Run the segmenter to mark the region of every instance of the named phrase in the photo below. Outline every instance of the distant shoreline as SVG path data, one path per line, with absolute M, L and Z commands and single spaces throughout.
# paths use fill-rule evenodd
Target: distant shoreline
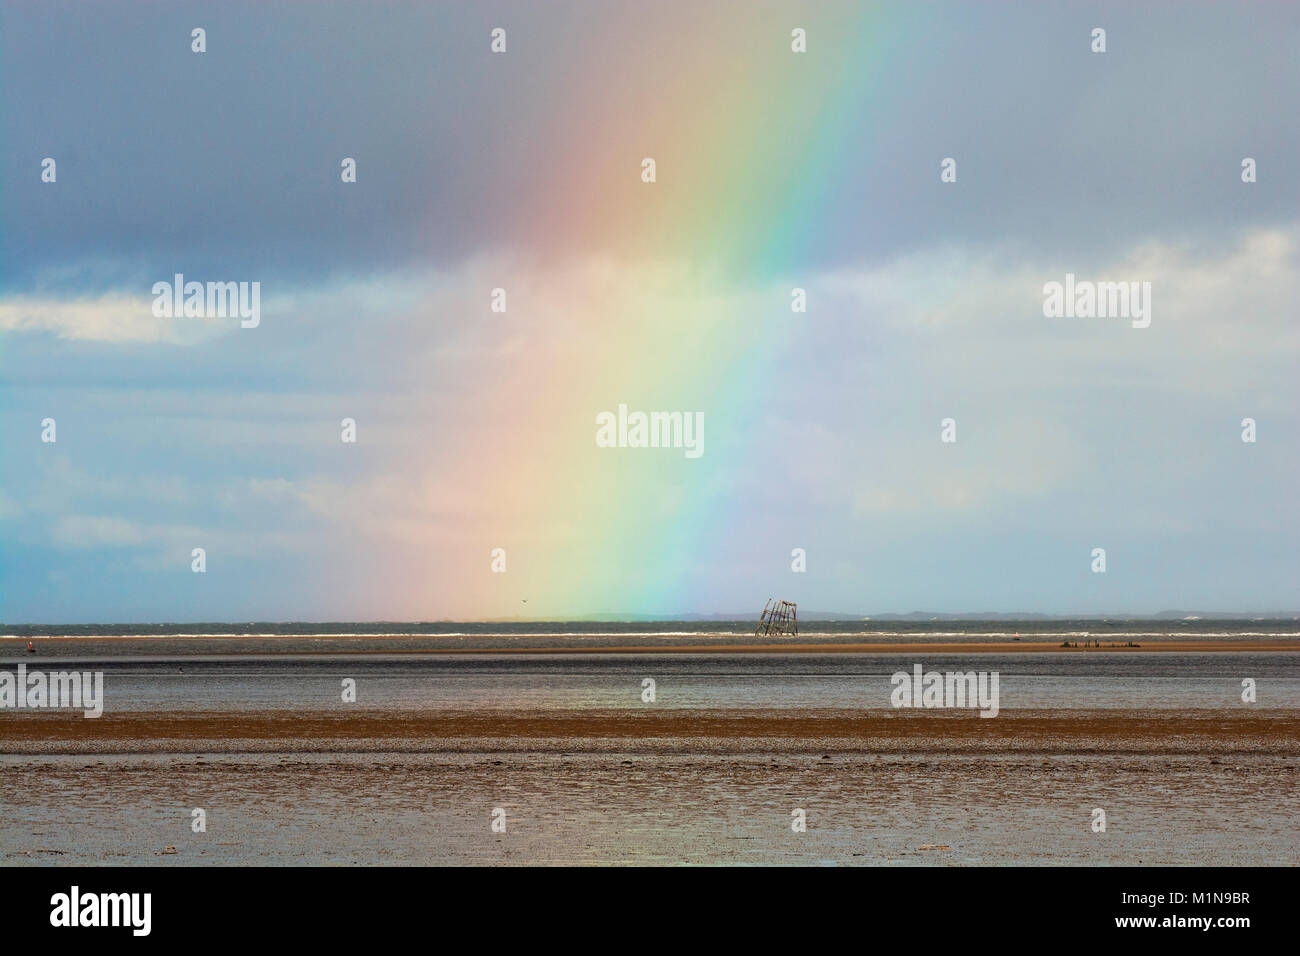
M 844 641 L 845 635 L 806 635 L 799 638 L 762 641 L 720 633 L 712 643 L 680 643 L 667 635 L 593 634 L 576 635 L 536 634 L 408 635 L 379 634 L 149 635 L 58 636 L 33 639 L 38 652 L 28 658 L 38 661 L 41 642 L 82 641 L 93 644 L 151 643 L 165 641 L 210 641 L 216 644 L 232 642 L 377 642 L 396 638 L 420 641 L 420 647 L 387 647 L 377 653 L 392 654 L 866 654 L 881 655 L 1060 653 L 1215 653 L 1300 652 L 1300 638 L 1263 637 L 1202 639 L 1161 639 L 1160 634 L 1144 642 L 1141 636 L 1131 641 L 1097 637 L 1068 639 L 1024 639 L 1016 641 Z M 242 655 L 311 654 L 369 654 L 378 652 L 367 648 L 319 647 L 282 650 L 272 646 L 240 649 Z M 0 638 L 0 655 L 23 654 L 27 638 Z M 641 643 L 597 643 L 591 639 L 620 639 L 641 638 Z M 538 644 L 539 639 L 562 643 Z M 705 635 L 681 635 L 693 639 Z
M 1121 645 L 1079 646 L 1066 647 L 1056 642 L 1031 641 L 987 643 L 962 642 L 858 643 L 802 643 L 682 645 L 670 644 L 583 647 L 579 645 L 556 647 L 441 648 L 397 650 L 390 653 L 473 654 L 477 653 L 562 654 L 643 654 L 670 653 L 691 654 L 730 653 L 757 654 L 844 654 L 849 653 L 907 655 L 930 653 L 997 653 L 1074 652 L 1083 653 L 1104 651 L 1125 652 L 1159 651 L 1164 652 L 1300 652 L 1300 641 L 1244 640 L 1230 642 L 1208 641 L 1174 641 L 1154 642 L 1146 646 L 1129 647 Z

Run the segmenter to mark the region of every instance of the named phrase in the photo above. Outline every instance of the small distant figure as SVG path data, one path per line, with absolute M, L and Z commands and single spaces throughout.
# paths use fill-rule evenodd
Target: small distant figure
M 31 640 L 27 644 L 27 653 L 35 653 L 36 651 L 34 644 Z
M 1014 636 L 1013 640 L 1018 641 L 1021 639 L 1019 634 L 1017 631 Z

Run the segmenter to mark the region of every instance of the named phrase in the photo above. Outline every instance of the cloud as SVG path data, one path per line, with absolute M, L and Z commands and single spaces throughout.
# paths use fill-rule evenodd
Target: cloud
M 484 549 L 506 541 L 512 552 L 511 588 L 581 580 L 591 607 L 556 607 L 561 615 L 618 607 L 632 571 L 653 578 L 660 530 L 679 537 L 702 569 L 690 585 L 713 600 L 742 600 L 745 584 L 711 561 L 758 515 L 775 535 L 835 553 L 844 578 L 826 601 L 855 607 L 853 574 L 877 552 L 922 565 L 936 543 L 953 551 L 988 537 L 1023 544 L 1108 531 L 1107 541 L 1127 533 L 1157 551 L 1196 534 L 1201 543 L 1295 526 L 1295 512 L 1277 507 L 1292 453 L 1282 441 L 1251 448 L 1247 474 L 1234 422 L 1257 413 L 1264 435 L 1285 435 L 1283 411 L 1300 342 L 1288 319 L 1300 285 L 1296 227 L 1246 230 L 1213 246 L 1178 240 L 1140 242 L 1091 263 L 1061 262 L 1054 253 L 949 243 L 866 267 L 804 274 L 810 311 L 790 313 L 790 281 L 741 279 L 691 262 L 586 256 L 540 266 L 507 258 L 466 259 L 457 269 L 397 269 L 285 292 L 273 321 L 184 355 L 140 341 L 113 344 L 123 383 L 15 389 L 6 416 L 37 423 L 48 407 L 59 418 L 59 446 L 32 445 L 27 469 L 8 472 L 8 540 L 51 556 L 32 573 L 67 563 L 81 573 L 185 570 L 192 547 L 206 547 L 211 567 L 242 575 L 241 588 L 289 579 L 276 614 L 308 613 L 313 591 L 346 589 L 353 615 L 478 615 L 500 596 L 479 580 Z M 627 397 L 651 407 L 708 409 L 708 454 L 687 478 L 666 458 L 607 455 L 593 446 L 592 414 Z M 1134 330 L 1126 320 L 1045 319 L 1041 287 L 1068 270 L 1086 278 L 1151 280 L 1155 307 L 1152 327 Z M 1261 505 L 1216 518 L 1225 487 Z M 488 291 L 508 284 L 509 313 L 489 313 Z M 358 420 L 359 444 L 338 441 L 342 416 Z M 1064 606 L 1056 593 L 1012 598 L 1029 606 Z M 632 526 L 610 559 L 610 519 Z M 958 444 L 939 442 L 941 418 L 957 419 Z M 49 340 L 42 369 L 68 350 Z M 882 587 L 913 587 L 878 567 Z M 1262 570 L 1243 563 L 1241 581 Z
M 280 529 L 257 526 L 239 528 L 143 522 L 112 515 L 75 514 L 58 518 L 49 532 L 48 543 L 55 549 L 65 551 L 99 551 L 119 554 L 120 565 L 143 571 L 169 571 L 188 566 L 193 548 L 204 548 L 210 560 L 219 556 L 224 562 L 260 560 L 275 555 L 310 553 L 319 543 L 314 537 Z
M 1139 243 L 1097 262 L 1076 262 L 1005 249 L 990 251 L 961 246 L 936 248 L 901 257 L 865 271 L 837 271 L 824 279 L 827 290 L 897 336 L 927 349 L 928 371 L 953 380 L 969 380 L 983 392 L 1013 382 L 1051 392 L 1073 384 L 1229 394 L 1268 379 L 1281 386 L 1300 357 L 1300 326 L 1291 319 L 1300 296 L 1300 225 L 1239 231 L 1225 247 L 1162 240 Z M 1133 329 L 1127 319 L 1044 318 L 1042 285 L 1063 279 L 1068 271 L 1079 279 L 1151 282 L 1153 310 L 1150 329 Z M 980 369 L 1014 377 L 991 381 Z
M 50 541 L 56 548 L 69 549 L 130 548 L 137 547 L 160 537 L 163 529 L 153 528 L 115 516 L 69 515 L 58 519 L 51 530 Z
M 109 293 L 97 297 L 71 298 L 17 296 L 0 299 L 0 332 L 52 332 L 62 339 L 95 341 L 110 343 L 161 343 L 190 344 L 205 340 L 221 331 L 221 320 L 174 319 L 157 317 L 152 314 L 152 297 L 134 296 L 118 293 Z

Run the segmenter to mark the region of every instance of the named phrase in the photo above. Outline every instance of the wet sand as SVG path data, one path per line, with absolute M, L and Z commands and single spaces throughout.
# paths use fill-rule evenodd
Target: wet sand
M 974 752 L 944 736 L 862 740 L 840 737 L 544 738 L 483 737 L 414 742 L 421 752 L 401 752 L 405 739 L 253 741 L 251 753 L 178 753 L 193 742 L 174 738 L 150 744 L 163 752 L 0 755 L 0 864 L 13 865 L 743 864 L 870 865 L 1300 865 L 1300 770 L 1295 739 L 1254 724 L 1233 725 L 1252 736 L 1232 739 L 1200 725 L 1189 738 L 1165 737 L 1168 753 L 1138 720 L 1126 739 L 1073 736 L 1064 749 L 1049 736 L 1032 736 L 1013 752 Z M 806 811 L 807 832 L 790 829 L 794 810 Z M 1105 833 L 1091 829 L 1097 807 L 1108 814 Z M 192 832 L 193 809 L 206 813 L 206 831 Z M 506 832 L 491 829 L 497 812 L 505 812 Z
M 1202 754 L 1245 751 L 1278 756 L 1300 757 L 1300 712 L 1292 709 L 1127 711 L 1017 710 L 982 719 L 974 711 L 752 710 L 676 709 L 649 705 L 643 710 L 524 711 L 509 709 L 446 712 L 361 709 L 356 711 L 122 712 L 89 719 L 75 713 L 52 711 L 13 713 L 0 722 L 0 753 L 89 752 L 97 751 L 175 753 L 292 749 L 317 750 L 342 745 L 363 751 L 387 748 L 421 752 L 446 752 L 486 744 L 515 746 L 526 740 L 530 749 L 572 748 L 611 742 L 631 752 L 667 741 L 689 750 L 694 745 L 715 752 L 736 746 L 743 750 L 780 743 L 796 746 L 831 747 L 842 752 L 1046 752 L 1059 753 L 1152 752 Z
M 1171 643 L 1123 657 L 1108 648 L 1061 648 L 1041 642 L 750 645 L 760 652 L 655 639 L 654 653 L 691 650 L 655 666 L 662 679 L 659 703 L 640 702 L 640 672 L 588 647 L 528 648 L 546 660 L 473 648 L 481 660 L 429 652 L 447 638 L 420 638 L 422 658 L 390 648 L 370 660 L 330 653 L 327 639 L 306 658 L 242 653 L 214 663 L 198 653 L 162 658 L 140 640 L 100 659 L 124 708 L 90 720 L 76 711 L 0 711 L 0 865 L 101 864 L 472 864 L 1300 865 L 1300 714 L 1292 642 L 1270 654 L 1267 640 Z M 884 705 L 894 655 L 931 654 L 1029 653 L 1013 671 L 994 657 L 981 660 L 1003 670 L 1004 709 L 992 719 L 970 710 L 893 710 Z M 1240 703 L 1239 673 L 1260 676 L 1261 705 Z M 359 674 L 364 703 L 341 703 L 339 678 Z M 892 655 L 886 667 L 838 651 Z M 1042 706 L 1005 706 L 1031 689 Z M 791 813 L 806 811 L 807 832 L 791 831 Z M 878 701 L 869 708 L 827 703 L 854 697 Z M 206 811 L 206 832 L 190 829 L 195 808 Z M 1108 814 L 1104 833 L 1091 829 L 1097 807 Z M 506 813 L 506 832 L 490 827 L 497 808 Z M 1180 645 L 1188 656 L 1142 653 Z M 73 662 L 47 653 L 26 660 Z M 789 661 L 765 654 L 782 646 Z M 209 654 L 215 641 L 191 645 Z

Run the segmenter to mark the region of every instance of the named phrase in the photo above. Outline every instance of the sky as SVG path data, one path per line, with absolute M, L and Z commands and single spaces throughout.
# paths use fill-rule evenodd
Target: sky
M 406 620 L 754 613 L 775 596 L 812 611 L 1150 613 L 1172 608 L 1266 613 L 1300 606 L 1300 308 L 1300 6 L 1283 3 L 627 3 L 2 3 L 0 28 L 0 621 L 8 624 L 151 621 Z M 1150 282 L 1150 320 L 1044 316 L 1044 284 L 1078 280 Z M 180 273 L 190 282 L 259 282 L 260 320 L 155 315 L 153 285 Z M 596 416 L 620 408 L 703 416 L 702 451 L 598 445 Z

